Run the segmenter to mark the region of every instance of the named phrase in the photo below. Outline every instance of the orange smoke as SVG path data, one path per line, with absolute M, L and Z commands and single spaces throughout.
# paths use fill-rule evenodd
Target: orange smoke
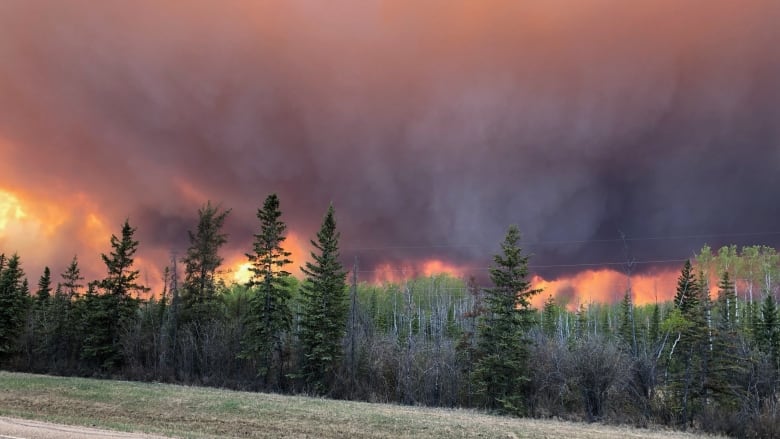
M 547 280 L 537 274 L 532 277 L 532 284 L 534 288 L 540 288 L 544 291 L 533 298 L 533 305 L 540 308 L 546 299 L 551 295 L 556 298 L 557 302 L 575 310 L 579 303 L 599 302 L 604 303 L 615 302 L 621 300 L 628 286 L 628 279 L 624 273 L 610 269 L 596 269 L 583 271 L 573 275 Z M 670 269 L 646 274 L 632 275 L 630 281 L 634 304 L 640 305 L 662 301 L 670 300 L 674 295 L 678 271 L 674 269 Z
M 301 239 L 296 233 L 289 232 L 283 245 L 284 249 L 292 254 L 289 259 L 293 262 L 283 268 L 294 276 L 300 277 L 301 274 L 300 269 L 306 262 L 311 261 L 310 250 L 303 245 L 308 243 Z M 223 274 L 223 279 L 228 283 L 234 282 L 243 284 L 248 282 L 251 278 L 252 274 L 251 269 L 252 265 L 247 259 L 246 254 L 239 254 L 225 259 L 228 261 L 224 266 L 228 267 Z M 251 249 L 247 248 L 247 254 Z
M 373 270 L 369 272 L 369 281 L 375 284 L 394 283 L 399 283 L 411 278 L 421 276 L 428 277 L 443 274 L 447 274 L 453 277 L 462 278 L 466 269 L 462 267 L 437 259 L 429 259 L 419 263 L 414 263 L 408 262 L 397 264 L 384 263 L 379 265 Z

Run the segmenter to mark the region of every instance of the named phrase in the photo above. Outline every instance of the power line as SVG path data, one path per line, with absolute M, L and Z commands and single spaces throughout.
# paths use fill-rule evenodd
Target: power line
M 560 268 L 594 267 L 613 266 L 621 266 L 627 263 L 623 261 L 621 262 L 582 263 L 566 264 L 538 264 L 540 265 L 529 264 L 527 268 L 531 269 Z M 653 264 L 682 263 L 688 259 L 661 259 L 657 260 L 631 261 L 634 264 L 640 264 L 644 265 Z M 418 270 L 403 268 L 380 268 L 369 270 L 359 270 L 358 273 L 396 272 L 414 272 Z M 476 271 L 487 271 L 492 267 L 457 267 L 459 271 L 469 272 Z
M 576 240 L 545 240 L 529 241 L 522 244 L 526 246 L 576 244 L 629 242 L 654 241 L 715 238 L 736 237 L 767 236 L 775 236 L 780 235 L 780 231 L 775 232 L 742 232 L 715 234 L 701 234 L 639 237 L 632 238 L 628 237 L 624 238 Z M 417 249 L 456 248 L 492 248 L 494 245 L 478 244 L 432 244 L 428 245 L 390 246 L 354 247 L 343 247 L 341 251 L 369 251 L 392 250 Z

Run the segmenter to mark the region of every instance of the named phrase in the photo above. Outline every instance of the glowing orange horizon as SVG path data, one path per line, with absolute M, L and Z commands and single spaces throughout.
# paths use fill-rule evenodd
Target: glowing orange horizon
M 566 306 L 570 309 L 576 309 L 579 304 L 596 303 L 613 303 L 622 299 L 629 285 L 627 275 L 619 271 L 606 268 L 600 269 L 587 270 L 571 275 L 567 275 L 548 280 L 538 275 L 532 277 L 532 287 L 543 289 L 543 292 L 535 296 L 532 301 L 533 305 L 538 308 L 542 306 L 549 296 L 554 297 L 558 303 Z M 631 276 L 630 283 L 634 305 L 641 305 L 670 300 L 674 295 L 676 283 L 679 271 L 674 268 L 647 274 L 635 274 Z
M 104 270 L 98 254 L 108 251 L 109 239 L 113 230 L 94 204 L 84 195 L 77 195 L 59 204 L 34 202 L 35 197 L 19 191 L 0 188 L 0 242 L 6 250 L 18 251 L 26 261 L 49 261 L 58 256 L 48 246 L 41 246 L 39 242 L 76 236 L 80 243 L 71 254 L 86 253 L 78 255 L 83 273 L 88 277 L 101 274 Z M 594 269 L 550 279 L 535 274 L 531 279 L 533 287 L 545 290 L 531 301 L 535 307 L 540 307 L 551 294 L 560 303 L 573 309 L 581 303 L 602 302 L 614 302 L 621 299 L 628 285 L 625 274 L 611 269 Z M 444 274 L 462 279 L 469 270 L 465 267 L 435 258 L 417 262 L 385 263 L 377 265 L 366 280 L 375 284 L 398 283 L 415 276 L 427 277 Z M 651 273 L 632 276 L 631 283 L 634 300 L 637 305 L 669 300 L 673 295 L 678 272 L 675 268 Z M 136 259 L 138 268 L 142 270 L 142 282 L 151 288 L 150 295 L 158 296 L 163 287 L 161 261 L 167 260 L 163 250 L 143 248 Z M 292 263 L 286 269 L 297 277 L 302 277 L 299 268 L 311 259 L 307 241 L 290 231 L 284 246 L 291 254 Z M 226 256 L 224 280 L 229 283 L 246 283 L 251 277 L 250 265 L 243 253 Z M 711 294 L 717 290 L 717 283 L 715 279 L 711 283 Z M 37 274 L 35 268 L 27 273 L 32 280 Z M 54 261 L 64 266 L 67 260 Z
M 428 277 L 442 274 L 446 274 L 454 277 L 463 278 L 466 268 L 436 258 L 432 258 L 419 262 L 385 263 L 377 265 L 368 277 L 370 283 L 377 284 L 396 283 L 400 283 L 410 278 L 418 276 Z

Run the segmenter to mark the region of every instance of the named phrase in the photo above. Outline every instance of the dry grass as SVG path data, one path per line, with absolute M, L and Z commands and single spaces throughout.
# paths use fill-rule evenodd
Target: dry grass
M 608 426 L 490 416 L 473 411 L 418 408 L 222 390 L 169 385 L 54 377 L 0 372 L 0 415 L 129 431 L 135 431 L 179 437 L 294 438 L 333 438 L 352 437 L 375 438 L 562 438 L 693 438 L 701 436 L 664 430 L 645 430 Z

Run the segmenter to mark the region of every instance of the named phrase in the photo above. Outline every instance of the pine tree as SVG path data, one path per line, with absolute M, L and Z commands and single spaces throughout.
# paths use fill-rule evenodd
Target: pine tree
M 331 205 L 326 214 L 316 240 L 310 242 L 317 251 L 311 253 L 313 262 L 307 262 L 301 270 L 307 277 L 301 289 L 302 301 L 302 313 L 300 319 L 300 340 L 303 357 L 302 374 L 308 386 L 318 393 L 325 393 L 332 385 L 335 373 L 342 355 L 342 339 L 345 333 L 347 313 L 346 290 L 346 272 L 338 259 L 339 255 L 338 243 L 340 235 L 336 230 L 333 205 Z
M 123 359 L 119 338 L 122 326 L 130 324 L 138 307 L 138 301 L 131 297 L 131 293 L 144 293 L 150 290 L 137 282 L 140 272 L 134 269 L 134 258 L 139 242 L 133 238 L 136 229 L 130 226 L 128 219 L 122 224 L 121 239 L 112 234 L 111 241 L 112 251 L 108 254 L 102 254 L 102 259 L 106 266 L 107 276 L 96 284 L 105 293 L 93 299 L 85 311 L 88 315 L 86 319 L 87 325 L 86 330 L 92 334 L 84 341 L 83 356 L 105 370 L 110 370 L 120 365 Z
M 676 346 L 676 353 L 670 353 L 671 363 L 669 367 L 671 394 L 675 401 L 678 412 L 680 424 L 685 427 L 693 420 L 693 415 L 699 410 L 704 391 L 707 387 L 707 364 L 709 349 L 706 318 L 706 311 L 701 299 L 701 284 L 693 273 L 689 259 L 684 265 L 679 278 L 675 298 L 675 307 L 680 313 L 672 313 L 681 319 L 678 342 Z
M 470 306 L 463 316 L 463 323 L 462 334 L 458 342 L 456 347 L 462 366 L 462 371 L 466 378 L 465 401 L 467 406 L 472 406 L 472 399 L 474 395 L 472 385 L 473 383 L 474 359 L 477 355 L 477 339 L 478 323 L 481 319 L 485 311 L 483 296 L 484 290 L 477 285 L 476 277 L 472 276 L 468 279 L 467 288 L 470 298 Z M 372 294 L 372 309 L 376 310 L 376 293 Z M 376 316 L 371 318 L 376 321 Z
M 101 257 L 107 269 L 107 276 L 99 282 L 99 286 L 108 294 L 123 300 L 131 297 L 131 293 L 143 293 L 148 292 L 149 288 L 137 283 L 140 274 L 139 270 L 133 270 L 134 256 L 138 248 L 139 242 L 133 238 L 136 229 L 130 226 L 128 219 L 122 224 L 121 239 L 112 234 L 110 239 L 112 250 L 108 255 L 102 253 Z M 72 265 L 76 264 L 75 256 Z
M 619 333 L 620 338 L 625 345 L 631 347 L 633 353 L 637 348 L 635 344 L 634 331 L 634 322 L 633 313 L 634 309 L 630 290 L 626 290 L 623 300 L 621 302 L 621 311 Z
M 58 284 L 54 295 L 50 300 L 46 325 L 45 336 L 46 341 L 42 347 L 50 358 L 51 368 L 59 373 L 65 373 L 73 364 L 78 356 L 79 347 L 81 335 L 78 327 L 81 323 L 81 317 L 76 311 L 76 307 L 83 284 L 84 278 L 81 274 L 76 254 L 61 275 L 62 282 Z
M 544 304 L 541 316 L 542 322 L 542 329 L 545 335 L 551 338 L 555 336 L 557 329 L 557 321 L 559 312 L 555 300 L 551 294 Z
M 79 297 L 79 292 L 84 285 L 80 283 L 85 279 L 81 275 L 77 256 L 74 255 L 73 259 L 66 269 L 62 276 L 63 281 L 62 284 L 63 291 L 67 298 L 71 301 Z
M 292 315 L 289 305 L 291 294 L 283 280 L 291 274 L 284 270 L 285 266 L 291 263 L 289 258 L 291 254 L 282 247 L 285 240 L 286 225 L 280 219 L 281 215 L 279 199 L 275 193 L 266 198 L 263 208 L 258 210 L 257 216 L 260 221 L 260 233 L 256 234 L 252 253 L 246 255 L 252 265 L 251 270 L 253 275 L 249 285 L 255 287 L 255 293 L 251 299 L 247 323 L 247 329 L 242 356 L 255 359 L 258 363 L 258 373 L 264 380 L 264 385 L 277 387 L 283 385 L 284 337 L 291 327 Z
M 653 309 L 650 320 L 650 325 L 648 333 L 648 344 L 651 346 L 655 346 L 659 342 L 660 338 L 660 331 L 661 321 L 660 308 L 657 303 L 653 305 Z
M 577 339 L 581 339 L 587 334 L 588 324 L 588 320 L 587 309 L 584 304 L 581 303 L 577 310 L 577 324 L 575 334 Z
M 0 359 L 13 353 L 17 347 L 17 343 L 27 317 L 27 302 L 29 295 L 24 293 L 24 274 L 18 254 L 14 254 L 7 262 L 3 256 L 0 261 Z
M 541 291 L 532 289 L 528 278 L 528 257 L 522 254 L 522 250 L 518 245 L 520 234 L 516 226 L 510 226 L 502 246 L 502 253 L 494 256 L 494 266 L 489 271 L 494 287 L 487 290 L 485 298 L 486 314 L 482 317 L 479 327 L 478 356 L 475 372 L 475 384 L 485 407 L 507 413 L 520 414 L 525 410 L 524 403 L 528 382 L 528 344 L 527 331 L 533 322 L 530 298 Z
M 690 260 L 686 260 L 681 272 L 678 282 L 677 290 L 674 301 L 676 307 L 680 309 L 684 315 L 689 314 L 696 311 L 700 303 L 699 296 L 699 285 L 693 272 Z
M 49 301 L 52 292 L 51 275 L 50 268 L 46 266 L 42 275 L 38 283 L 38 288 L 36 292 L 36 297 L 38 306 L 41 307 Z
M 721 330 L 729 330 L 736 329 L 736 297 L 734 288 L 734 284 L 731 280 L 728 271 L 723 271 L 718 287 L 719 287 L 717 302 L 718 310 L 718 328 Z
M 766 293 L 761 308 L 761 315 L 759 329 L 756 335 L 757 342 L 759 349 L 769 355 L 776 370 L 780 370 L 780 325 L 778 321 L 778 312 L 777 305 L 773 296 L 771 293 Z
M 199 218 L 196 232 L 188 231 L 190 246 L 183 260 L 185 268 L 185 276 L 182 296 L 185 319 L 199 321 L 213 317 L 213 308 L 217 287 L 216 276 L 218 268 L 222 265 L 223 259 L 219 254 L 219 250 L 227 241 L 227 234 L 222 232 L 225 220 L 230 213 L 230 209 L 220 211 L 220 206 L 212 206 L 210 201 L 197 211 Z

